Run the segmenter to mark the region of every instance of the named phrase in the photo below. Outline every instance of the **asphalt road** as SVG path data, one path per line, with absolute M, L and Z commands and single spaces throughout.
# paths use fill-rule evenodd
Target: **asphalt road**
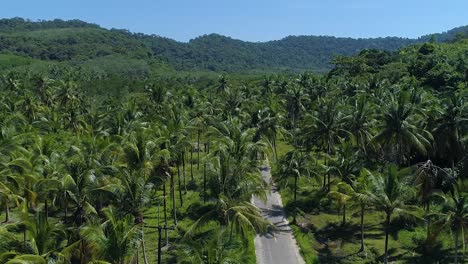
M 276 190 L 275 186 L 272 184 L 271 190 L 268 194 L 266 203 L 263 202 L 255 197 L 253 199 L 254 204 L 259 208 L 262 209 L 264 217 L 276 226 L 278 230 L 264 235 L 257 235 L 255 238 L 255 245 L 257 261 L 258 264 L 301 264 L 305 263 L 300 253 L 294 237 L 290 228 L 289 223 L 285 216 L 280 194 Z M 267 182 L 271 181 L 270 169 L 262 170 L 262 174 Z

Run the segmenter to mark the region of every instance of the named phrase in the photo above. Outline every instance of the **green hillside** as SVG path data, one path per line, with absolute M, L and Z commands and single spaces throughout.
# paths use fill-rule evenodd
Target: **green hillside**
M 298 71 L 309 70 L 317 72 L 325 72 L 331 68 L 331 60 L 338 55 L 354 55 L 365 49 L 378 49 L 392 51 L 411 44 L 427 41 L 433 37 L 436 41 L 447 41 L 455 38 L 457 34 L 467 34 L 468 26 L 460 27 L 444 33 L 440 33 L 415 39 L 409 39 L 393 37 L 363 39 L 341 38 L 326 36 L 291 36 L 275 41 L 253 43 L 234 39 L 216 34 L 204 35 L 184 43 L 158 36 L 129 32 L 125 30 L 105 29 L 96 25 L 77 20 L 30 21 L 19 18 L 0 20 L 0 53 L 7 53 L 47 61 L 67 62 L 73 65 L 81 65 L 88 60 L 106 57 L 105 61 L 110 62 L 115 58 L 119 59 L 126 58 L 133 60 L 140 60 L 139 64 L 153 67 L 189 71 L 241 72 L 242 73 L 284 71 Z

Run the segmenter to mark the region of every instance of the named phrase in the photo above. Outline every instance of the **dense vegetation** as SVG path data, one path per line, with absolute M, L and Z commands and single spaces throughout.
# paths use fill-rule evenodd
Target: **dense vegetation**
M 411 44 L 428 41 L 431 37 L 426 35 L 418 39 L 408 39 L 391 37 L 368 39 L 339 38 L 326 36 L 290 36 L 280 40 L 259 43 L 247 42 L 215 34 L 202 36 L 185 43 L 153 35 L 148 35 L 113 29 L 109 30 L 77 20 L 66 21 L 58 20 L 33 22 L 17 18 L 0 20 L 0 53 L 10 52 L 16 55 L 47 61 L 64 61 L 83 67 L 99 76 L 111 69 L 108 65 L 118 65 L 118 67 L 127 69 L 135 66 L 140 70 L 139 77 L 146 77 L 153 68 L 182 70 L 242 72 L 242 73 L 283 71 L 290 70 L 296 71 L 309 70 L 324 72 L 331 68 L 331 59 L 337 55 L 354 55 L 363 49 L 378 49 L 392 51 Z M 468 33 L 468 26 L 453 29 L 445 33 L 432 35 L 434 39 L 440 41 L 450 41 L 458 34 Z M 128 64 L 121 65 L 122 59 L 129 60 Z
M 79 22 L 56 22 L 33 23 L 7 19 L 23 31 L 9 31 L 10 26 L 0 26 L 2 38 L 26 39 L 32 50 L 30 54 L 17 50 L 2 57 L 0 91 L 0 198 L 3 222 L 0 226 L 0 263 L 155 263 L 159 227 L 175 228 L 162 233 L 164 263 L 254 263 L 253 234 L 267 232 L 269 223 L 262 219 L 260 210 L 250 203 L 252 195 L 263 197 L 268 188 L 259 171 L 260 164 L 271 164 L 302 253 L 308 263 L 375 263 L 393 261 L 400 263 L 463 263 L 468 223 L 468 158 L 466 154 L 468 129 L 468 40 L 461 37 L 449 43 L 424 43 L 412 45 L 394 52 L 371 49 L 361 51 L 355 56 L 338 56 L 333 61 L 333 69 L 327 74 L 225 75 L 219 76 L 182 73 L 175 75 L 161 74 L 167 65 L 144 50 L 148 47 L 131 44 L 139 38 L 125 32 L 106 30 Z M 94 50 L 67 52 L 80 46 L 74 45 L 70 28 L 76 28 L 90 37 L 115 37 L 122 50 L 100 57 Z M 59 40 L 58 36 L 68 36 L 72 42 L 61 46 L 65 61 L 34 55 L 44 47 L 28 38 Z M 116 81 L 113 75 L 94 76 L 101 70 L 100 64 L 118 58 L 108 70 L 133 69 L 141 62 L 158 64 L 160 68 L 140 66 L 148 71 L 146 77 L 126 71 L 114 74 L 125 76 L 125 82 Z M 108 52 L 107 40 L 95 44 Z M 43 60 L 58 60 L 44 64 Z M 39 67 L 34 71 L 28 65 Z

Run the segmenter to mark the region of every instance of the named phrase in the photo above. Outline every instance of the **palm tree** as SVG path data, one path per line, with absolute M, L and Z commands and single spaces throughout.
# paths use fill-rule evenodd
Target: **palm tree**
M 58 250 L 61 246 L 66 237 L 64 227 L 59 224 L 52 224 L 47 221 L 47 216 L 43 213 L 38 213 L 32 217 L 27 216 L 26 219 L 23 219 L 23 223 L 25 223 L 27 237 L 29 240 L 33 249 L 34 254 L 42 256 L 45 256 L 53 252 Z
M 182 253 L 178 262 L 180 263 L 209 264 L 229 264 L 240 263 L 235 253 L 242 249 L 242 244 L 234 243 L 227 239 L 226 230 L 222 228 L 218 231 L 210 232 L 208 238 L 199 240 L 187 239 L 182 245 Z
M 443 112 L 441 117 L 434 122 L 438 125 L 433 129 L 435 148 L 436 156 L 448 159 L 449 164 L 453 170 L 454 169 L 456 161 L 460 160 L 463 156 L 463 146 L 461 140 L 461 136 L 463 133 L 462 128 L 468 123 L 467 106 L 463 96 L 453 95 L 443 103 Z
M 329 158 L 334 151 L 335 145 L 342 140 L 343 136 L 348 133 L 344 128 L 344 115 L 341 110 L 339 105 L 337 105 L 336 101 L 332 102 L 321 101 L 323 105 L 319 106 L 319 109 L 312 114 L 308 114 L 305 118 L 305 122 L 306 124 L 303 129 L 303 136 L 307 142 L 306 145 L 308 149 L 311 144 L 318 145 L 325 153 L 325 165 L 328 166 Z M 323 188 L 330 191 L 330 173 L 328 172 L 324 175 Z M 328 177 L 328 185 L 326 182 Z
M 432 214 L 438 218 L 434 224 L 434 225 L 438 226 L 442 226 L 448 228 L 452 233 L 454 237 L 455 245 L 455 253 L 454 260 L 456 264 L 458 263 L 458 251 L 460 240 L 462 241 L 463 250 L 465 247 L 465 231 L 468 227 L 468 199 L 466 195 L 462 195 L 459 191 L 456 191 L 452 197 L 448 199 L 446 199 L 443 207 L 442 212 Z
M 353 190 L 351 195 L 353 200 L 360 205 L 360 241 L 361 245 L 359 251 L 359 252 L 363 252 L 365 250 L 364 241 L 364 223 L 365 211 L 366 207 L 372 204 L 372 200 L 368 194 L 370 190 L 370 179 L 369 175 L 373 175 L 366 169 L 361 169 L 359 176 L 356 180 L 354 180 L 351 186 Z
M 264 219 L 259 208 L 249 202 L 237 201 L 224 196 L 220 195 L 214 205 L 208 212 L 204 214 L 190 226 L 185 235 L 186 239 L 192 237 L 204 226 L 214 221 L 219 224 L 222 228 L 230 227 L 230 241 L 232 241 L 233 233 L 235 231 L 245 239 L 248 238 L 249 232 L 265 232 L 270 223 Z
M 348 113 L 344 118 L 345 126 L 349 132 L 353 135 L 359 148 L 365 153 L 367 153 L 367 143 L 371 140 L 372 136 L 372 121 L 374 116 L 373 113 L 373 108 L 369 102 L 369 99 L 364 96 L 360 96 L 351 102 L 351 106 Z
M 419 127 L 417 124 L 417 119 L 415 107 L 410 101 L 409 94 L 405 92 L 401 92 L 397 99 L 394 95 L 390 97 L 389 106 L 382 115 L 383 122 L 381 125 L 380 131 L 371 141 L 387 146 L 391 146 L 397 156 L 397 164 L 403 165 L 408 158 L 412 150 L 415 150 L 426 157 L 431 145 L 432 136 L 429 131 Z
M 132 215 L 126 215 L 123 217 L 120 216 L 116 209 L 112 207 L 109 207 L 102 210 L 105 216 L 106 221 L 100 224 L 98 223 L 90 223 L 86 225 L 81 229 L 80 234 L 92 250 L 91 255 L 94 260 L 102 260 L 118 264 L 127 264 L 132 263 L 139 243 L 141 239 L 141 225 L 135 224 L 135 220 Z
M 404 182 L 403 176 L 408 174 L 408 170 L 398 170 L 396 166 L 393 165 L 388 167 L 383 175 L 377 175 L 370 174 L 370 190 L 367 194 L 371 203 L 376 209 L 385 213 L 385 220 L 384 225 L 385 233 L 384 264 L 388 263 L 388 241 L 391 224 L 391 217 L 395 214 L 408 214 L 411 210 L 416 208 L 405 203 L 411 196 L 412 190 L 409 184 Z
M 259 110 L 255 115 L 258 121 L 255 125 L 257 128 L 257 132 L 255 138 L 259 140 L 261 136 L 267 137 L 265 138 L 271 143 L 273 150 L 273 156 L 276 161 L 277 157 L 277 136 L 282 136 L 286 135 L 287 131 L 283 128 L 282 124 L 284 119 L 280 112 L 276 111 L 269 107 Z
M 337 186 L 337 190 L 335 191 L 331 191 L 328 193 L 328 197 L 332 199 L 337 201 L 338 205 L 342 207 L 342 213 L 343 211 L 342 218 L 342 226 L 346 225 L 346 207 L 349 201 L 353 198 L 353 194 L 354 192 L 352 187 L 346 183 L 344 182 L 339 182 Z
M 278 171 L 274 173 L 278 176 L 278 183 L 283 186 L 287 186 L 290 178 L 294 178 L 293 189 L 293 197 L 294 210 L 293 223 L 296 224 L 297 206 L 297 201 L 298 181 L 299 177 L 304 176 L 310 175 L 307 162 L 309 157 L 302 151 L 298 150 L 294 150 L 287 153 L 279 163 Z
M 298 85 L 291 85 L 287 87 L 285 96 L 286 98 L 286 108 L 288 112 L 289 116 L 291 120 L 291 125 L 293 132 L 294 141 L 296 146 L 297 141 L 295 137 L 296 135 L 297 120 L 302 116 L 302 113 L 305 108 L 304 105 L 308 98 L 306 93 L 303 87 Z

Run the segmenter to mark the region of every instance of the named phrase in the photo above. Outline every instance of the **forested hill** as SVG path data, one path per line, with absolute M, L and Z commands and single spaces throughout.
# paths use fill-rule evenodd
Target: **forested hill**
M 458 33 L 468 34 L 468 26 L 459 27 L 442 33 L 411 39 L 392 37 L 363 39 L 341 38 L 326 36 L 290 36 L 280 40 L 265 42 L 247 42 L 215 34 L 201 36 L 185 43 L 154 35 L 148 35 L 113 29 L 104 29 L 97 25 L 77 20 L 30 21 L 19 18 L 0 20 L 0 53 L 17 55 L 41 61 L 63 61 L 85 66 L 102 64 L 104 69 L 116 61 L 130 66 L 137 71 L 147 71 L 159 67 L 190 71 L 242 72 L 253 71 L 267 72 L 283 70 L 308 70 L 323 72 L 331 68 L 330 62 L 335 55 L 353 55 L 364 49 L 379 49 L 391 51 L 415 43 L 427 41 L 433 36 L 436 41 L 447 41 L 455 38 Z

